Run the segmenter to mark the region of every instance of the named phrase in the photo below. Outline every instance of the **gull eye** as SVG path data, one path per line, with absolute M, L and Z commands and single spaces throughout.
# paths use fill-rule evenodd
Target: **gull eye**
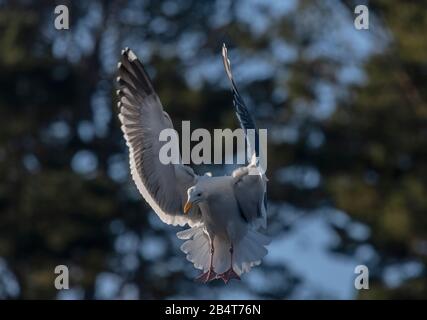
M 202 195 L 200 192 L 196 195 L 199 197 Z

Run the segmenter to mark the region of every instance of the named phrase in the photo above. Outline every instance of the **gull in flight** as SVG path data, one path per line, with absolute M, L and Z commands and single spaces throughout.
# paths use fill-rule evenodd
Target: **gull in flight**
M 188 224 L 190 228 L 177 233 L 177 238 L 186 240 L 181 247 L 187 258 L 197 269 L 201 269 L 203 273 L 195 279 L 205 283 L 215 279 L 221 279 L 226 283 L 233 278 L 240 280 L 241 275 L 260 263 L 262 259 L 268 252 L 265 246 L 269 244 L 269 238 L 259 231 L 266 228 L 266 186 L 267 178 L 258 166 L 258 140 L 255 140 L 250 163 L 233 171 L 231 176 L 196 175 L 190 167 L 182 164 L 162 164 L 159 158 L 159 151 L 165 142 L 159 140 L 160 132 L 164 129 L 173 127 L 172 121 L 164 109 L 148 75 L 140 61 L 130 48 L 126 48 L 122 52 L 118 68 L 118 104 L 121 126 L 129 153 L 131 175 L 140 193 L 164 223 L 183 226 Z M 234 109 L 243 130 L 256 129 L 255 124 L 237 89 L 232 75 L 230 62 L 227 55 L 227 48 L 223 44 L 222 53 L 224 66 L 231 85 Z

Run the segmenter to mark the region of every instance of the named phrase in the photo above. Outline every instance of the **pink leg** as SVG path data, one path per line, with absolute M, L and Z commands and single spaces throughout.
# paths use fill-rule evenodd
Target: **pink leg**
M 214 248 L 213 241 L 211 240 L 210 259 L 210 265 L 208 270 L 200 275 L 195 279 L 196 281 L 206 283 L 214 279 L 216 279 L 217 275 L 213 268 L 213 262 Z
M 222 279 L 226 284 L 232 279 L 235 279 L 240 280 L 240 278 L 238 274 L 234 271 L 233 266 L 233 244 L 231 244 L 230 251 L 230 256 L 231 254 L 230 261 L 231 261 L 229 269 L 223 273 L 219 274 L 217 277 Z

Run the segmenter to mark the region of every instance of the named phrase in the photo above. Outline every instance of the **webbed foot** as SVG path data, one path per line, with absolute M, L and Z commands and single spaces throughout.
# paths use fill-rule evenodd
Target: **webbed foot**
M 232 279 L 241 280 L 239 275 L 231 268 L 225 272 L 218 275 L 217 276 L 218 279 L 222 279 L 226 284 Z

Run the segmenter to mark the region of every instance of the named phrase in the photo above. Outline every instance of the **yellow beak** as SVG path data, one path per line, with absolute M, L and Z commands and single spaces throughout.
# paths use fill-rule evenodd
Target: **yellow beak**
M 192 203 L 187 201 L 184 206 L 184 214 L 187 214 L 188 212 L 192 207 Z

